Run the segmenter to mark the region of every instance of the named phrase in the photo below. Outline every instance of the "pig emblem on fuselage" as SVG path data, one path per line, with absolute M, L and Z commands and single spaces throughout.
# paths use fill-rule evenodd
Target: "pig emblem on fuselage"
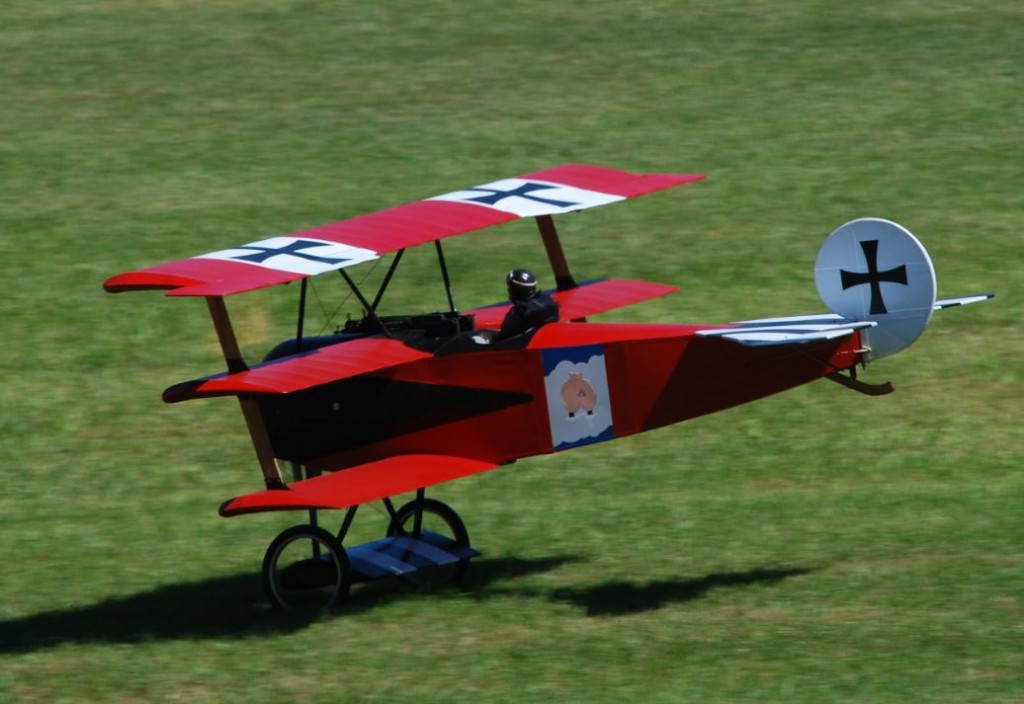
M 561 397 L 569 417 L 572 418 L 581 411 L 585 411 L 587 415 L 592 415 L 598 401 L 597 393 L 592 384 L 580 372 L 574 372 L 569 375 L 569 378 L 561 388 Z

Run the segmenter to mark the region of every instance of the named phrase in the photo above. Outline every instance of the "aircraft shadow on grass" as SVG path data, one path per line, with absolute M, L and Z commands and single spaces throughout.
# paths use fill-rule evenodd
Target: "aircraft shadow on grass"
M 387 580 L 356 587 L 342 609 L 329 616 L 303 619 L 283 614 L 271 608 L 263 592 L 259 574 L 247 573 L 166 586 L 129 596 L 109 599 L 90 606 L 50 611 L 0 622 L 0 654 L 28 652 L 69 643 L 133 643 L 145 641 L 231 637 L 254 637 L 300 631 L 319 618 L 342 618 L 346 615 L 381 607 L 398 600 L 423 597 L 430 594 Z M 582 559 L 570 556 L 554 556 L 531 559 L 505 558 L 475 560 L 463 588 L 485 599 L 489 585 L 548 571 Z
M 268 607 L 257 574 L 242 574 L 162 587 L 130 596 L 110 599 L 91 606 L 51 611 L 0 623 L 0 654 L 29 652 L 68 643 L 133 643 L 145 641 L 274 635 L 301 630 L 319 618 L 299 619 L 281 614 Z M 549 590 L 505 585 L 501 582 L 553 570 L 583 559 L 569 555 L 530 559 L 506 558 L 475 560 L 463 590 L 478 601 L 501 596 L 541 597 L 582 607 L 588 616 L 615 616 L 654 610 L 669 604 L 702 598 L 710 589 L 772 583 L 811 572 L 807 569 L 764 569 L 738 573 L 712 574 L 698 579 L 661 581 L 641 584 L 625 581 L 612 581 L 589 587 L 577 587 Z M 354 590 L 345 607 L 329 618 L 342 618 L 349 614 L 382 607 L 396 600 L 423 597 L 425 593 L 398 585 L 376 583 Z
M 656 610 L 673 603 L 682 603 L 701 598 L 713 589 L 773 584 L 788 578 L 808 574 L 814 570 L 803 568 L 787 569 L 757 569 L 743 572 L 715 573 L 699 578 L 684 580 L 673 579 L 639 584 L 628 581 L 612 581 L 588 587 L 570 587 L 557 589 L 549 594 L 553 601 L 567 602 L 583 609 L 588 616 L 618 616 Z

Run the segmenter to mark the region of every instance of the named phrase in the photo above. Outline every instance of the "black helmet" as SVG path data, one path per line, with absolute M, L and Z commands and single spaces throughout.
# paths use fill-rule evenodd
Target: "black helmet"
M 510 299 L 523 299 L 528 298 L 536 291 L 537 281 L 536 277 L 528 270 L 524 269 L 513 269 L 506 275 L 506 281 L 508 288 Z

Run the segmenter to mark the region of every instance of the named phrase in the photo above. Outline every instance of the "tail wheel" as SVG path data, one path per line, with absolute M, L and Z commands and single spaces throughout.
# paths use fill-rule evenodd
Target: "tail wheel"
M 421 508 L 420 531 L 440 539 L 438 547 L 466 548 L 470 546 L 470 539 L 464 523 L 455 511 L 445 503 L 432 499 L 425 499 L 421 501 L 413 500 L 400 507 L 395 513 L 387 530 L 387 537 L 408 536 L 415 536 L 417 511 Z M 426 589 L 436 589 L 447 585 L 460 583 L 468 569 L 469 561 L 468 556 L 452 563 L 421 568 L 411 575 L 403 578 L 407 582 Z
M 332 607 L 343 601 L 348 594 L 352 583 L 351 567 L 344 549 L 334 536 L 321 528 L 310 525 L 298 525 L 284 531 L 271 542 L 264 557 L 262 572 L 264 589 L 269 600 L 276 608 L 298 614 L 314 614 Z

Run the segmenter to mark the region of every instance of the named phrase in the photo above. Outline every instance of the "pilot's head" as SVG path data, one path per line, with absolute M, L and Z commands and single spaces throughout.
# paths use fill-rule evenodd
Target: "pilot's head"
M 513 269 L 506 275 L 506 280 L 510 300 L 524 300 L 528 299 L 535 293 L 537 285 L 536 277 L 528 270 L 524 269 Z

